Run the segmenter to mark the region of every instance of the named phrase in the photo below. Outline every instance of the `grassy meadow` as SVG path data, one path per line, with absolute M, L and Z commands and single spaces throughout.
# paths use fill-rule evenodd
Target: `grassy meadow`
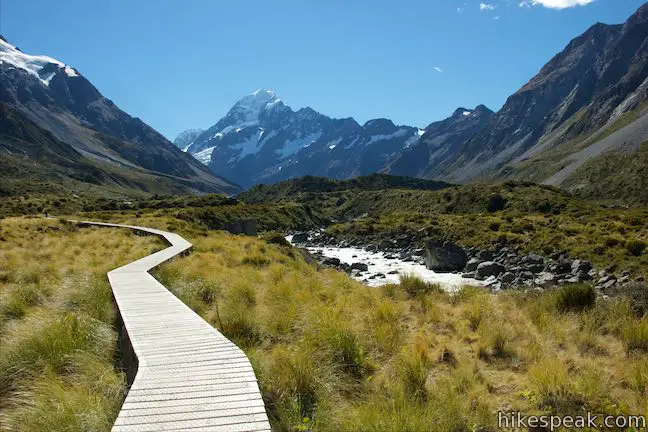
M 608 414 L 648 414 L 648 308 L 644 285 L 631 294 L 610 299 L 597 298 L 591 286 L 576 285 L 556 291 L 491 293 L 467 286 L 454 296 L 415 278 L 404 276 L 400 284 L 371 289 L 335 270 L 317 268 L 297 249 L 284 245 L 280 236 L 267 234 L 261 238 L 237 236 L 170 219 L 143 217 L 137 223 L 175 230 L 196 245 L 191 256 L 164 264 L 153 273 L 164 285 L 245 351 L 252 360 L 274 430 L 283 431 L 476 431 L 496 430 L 497 410 L 518 410 L 528 413 L 578 414 L 587 411 Z
M 542 292 L 509 291 L 495 295 L 479 288 L 464 287 L 458 294 L 448 294 L 436 286 L 403 274 L 401 283 L 372 289 L 333 269 L 319 268 L 308 255 L 284 243 L 282 235 L 268 232 L 258 238 L 234 235 L 209 228 L 204 218 L 178 218 L 178 209 L 165 207 L 146 210 L 116 210 L 87 213 L 82 218 L 124 222 L 177 232 L 195 245 L 192 255 L 167 262 L 153 271 L 156 278 L 248 354 L 255 369 L 272 426 L 276 431 L 497 431 L 497 411 L 521 411 L 528 414 L 628 414 L 648 416 L 648 303 L 645 284 L 635 283 L 634 288 L 615 298 L 598 298 L 590 285 L 578 285 Z M 70 224 L 26 218 L 0 219 L 2 250 L 0 261 L 2 339 L 0 358 L 1 424 L 8 430 L 62 430 L 53 425 L 66 424 L 66 430 L 108 430 L 126 391 L 124 376 L 114 367 L 117 353 L 113 308 L 104 272 L 162 246 L 152 237 L 137 237 L 127 231 L 101 228 L 79 229 Z M 473 217 L 500 219 L 498 229 L 488 228 L 488 237 L 511 231 L 523 220 L 507 220 L 505 214 L 494 212 Z M 420 215 L 413 221 L 385 219 L 386 233 L 399 223 L 433 227 L 436 216 Z M 530 222 L 548 232 L 544 215 L 529 215 Z M 462 230 L 449 223 L 439 227 L 459 236 Z M 643 228 L 626 219 L 616 221 L 642 233 Z M 100 241 L 108 242 L 104 250 L 94 247 Z M 363 227 L 358 220 L 344 229 Z M 564 228 L 552 221 L 556 234 Z M 614 245 L 622 255 L 626 246 Z M 205 207 L 210 216 L 215 207 Z M 286 213 L 288 227 L 292 213 Z
M 106 272 L 165 247 L 156 237 L 135 236 L 128 230 L 101 228 L 80 228 L 69 223 L 32 218 L 9 218 L 0 220 L 0 373 L 0 431 L 110 431 L 126 392 L 125 376 L 118 368 L 117 332 L 114 326 L 116 314 Z

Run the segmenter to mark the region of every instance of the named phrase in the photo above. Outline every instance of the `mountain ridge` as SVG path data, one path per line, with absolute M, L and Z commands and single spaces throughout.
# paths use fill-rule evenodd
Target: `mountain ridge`
M 51 57 L 25 54 L 3 38 L 0 42 L 0 101 L 10 109 L 18 111 L 33 123 L 30 127 L 38 127 L 48 132 L 57 140 L 70 146 L 84 158 L 95 164 L 105 165 L 109 171 L 119 170 L 125 175 L 160 175 L 178 179 L 177 187 L 171 186 L 172 190 L 198 193 L 205 192 L 219 192 L 234 193 L 239 187 L 215 175 L 194 159 L 177 149 L 164 137 L 136 117 L 132 117 L 118 108 L 111 100 L 106 98 L 82 75 L 74 68 Z M 0 156 L 6 156 L 9 147 L 0 142 Z M 174 180 L 166 180 L 161 184 L 168 184 Z M 4 140 L 12 138 L 5 135 Z

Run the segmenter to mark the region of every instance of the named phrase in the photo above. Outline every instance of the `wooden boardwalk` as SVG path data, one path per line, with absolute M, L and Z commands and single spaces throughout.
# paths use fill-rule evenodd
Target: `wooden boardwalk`
M 89 222 L 80 222 L 84 224 L 127 228 L 161 236 L 170 244 L 168 248 L 109 272 L 108 276 L 120 314 L 138 362 L 137 372 L 112 431 L 178 431 L 183 430 L 234 431 L 269 431 L 270 427 L 255 375 L 248 359 L 243 352 L 170 292 L 147 272 L 152 268 L 177 255 L 189 250 L 193 246 L 179 235 L 155 229 L 134 226 Z

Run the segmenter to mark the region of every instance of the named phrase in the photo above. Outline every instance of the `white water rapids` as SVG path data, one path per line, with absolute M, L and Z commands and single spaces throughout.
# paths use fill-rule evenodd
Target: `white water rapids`
M 371 286 L 379 286 L 390 283 L 399 283 L 399 278 L 403 273 L 417 276 L 426 282 L 437 283 L 444 289 L 448 291 L 454 291 L 464 285 L 483 285 L 480 281 L 469 278 L 463 278 L 461 274 L 451 273 L 438 273 L 428 269 L 424 265 L 414 262 L 404 261 L 397 258 L 391 259 L 385 258 L 384 252 L 372 252 L 357 248 L 349 247 L 305 247 L 310 253 L 321 252 L 323 256 L 330 258 L 338 258 L 342 262 L 349 264 L 358 263 L 367 264 L 369 270 L 359 275 L 351 274 L 353 278 Z M 369 278 L 379 273 L 384 274 L 384 277 Z M 292 236 L 286 236 L 287 241 L 292 241 Z M 399 273 L 389 273 L 395 271 Z

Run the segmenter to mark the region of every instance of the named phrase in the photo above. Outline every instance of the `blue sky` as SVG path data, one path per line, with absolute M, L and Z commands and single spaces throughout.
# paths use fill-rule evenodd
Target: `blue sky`
M 283 100 L 295 109 L 308 106 L 333 117 L 353 117 L 361 123 L 371 118 L 388 117 L 398 124 L 421 126 L 450 115 L 458 106 L 473 107 L 481 102 L 495 110 L 571 40 L 596 22 L 621 23 L 644 2 L 640 0 L 364 0 L 232 0 L 117 0 L 103 1 L 1 0 L 0 33 L 27 53 L 49 55 L 75 67 L 126 112 L 143 120 L 172 140 L 183 129 L 212 126 L 240 98 L 260 87 L 274 89 Z

